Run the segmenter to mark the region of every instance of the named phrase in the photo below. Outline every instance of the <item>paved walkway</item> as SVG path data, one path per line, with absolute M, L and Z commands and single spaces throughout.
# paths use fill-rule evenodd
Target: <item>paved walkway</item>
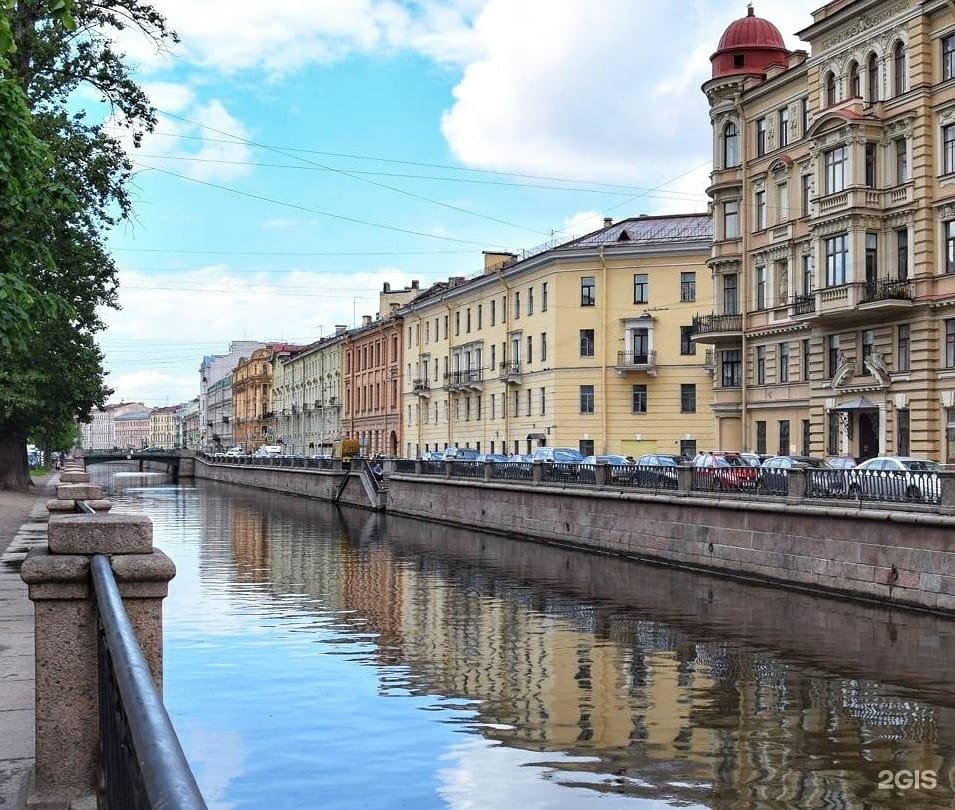
M 0 808 L 7 810 L 18 808 L 24 786 L 24 778 L 32 765 L 34 756 L 34 651 L 33 606 L 27 595 L 27 586 L 19 577 L 20 564 L 30 548 L 46 542 L 46 500 L 51 497 L 54 476 L 38 480 L 35 493 L 25 494 L 0 492 Z

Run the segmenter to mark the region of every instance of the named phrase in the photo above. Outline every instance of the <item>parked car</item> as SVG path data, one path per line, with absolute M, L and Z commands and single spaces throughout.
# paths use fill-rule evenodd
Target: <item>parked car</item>
M 475 461 L 480 454 L 476 449 L 470 448 L 460 448 L 451 446 L 445 449 L 443 456 L 443 460 L 448 461 Z
M 678 466 L 688 460 L 681 456 L 673 454 L 645 454 L 636 459 L 636 469 L 634 473 L 634 483 L 641 487 L 675 489 L 677 488 L 678 473 Z
M 790 455 L 786 456 L 773 456 L 765 460 L 761 465 L 759 481 L 759 491 L 771 494 L 789 494 L 789 470 L 798 467 L 804 467 L 816 469 L 828 469 L 824 460 L 818 457 Z M 812 475 L 811 484 L 807 489 L 816 489 L 819 494 L 828 493 L 838 481 L 838 473 L 831 479 L 826 476 Z
M 633 464 L 627 457 L 619 455 L 593 455 L 584 458 L 579 464 L 578 479 L 581 483 L 596 483 L 596 465 L 601 462 L 609 467 L 608 471 L 607 482 L 631 483 L 633 472 Z
M 858 461 L 855 457 L 849 456 L 833 455 L 828 457 L 824 460 L 828 466 L 837 469 L 853 469 L 858 465 Z
M 545 446 L 536 448 L 533 454 L 531 460 L 536 461 L 566 463 L 581 463 L 584 459 L 583 455 L 577 450 L 572 448 L 549 447 Z
M 751 465 L 750 461 L 743 458 L 739 452 L 699 452 L 692 462 L 695 469 L 694 484 L 697 488 L 719 491 L 728 490 L 755 490 L 759 478 L 760 468 Z
M 227 457 L 237 457 L 246 455 L 243 448 L 236 446 L 228 449 L 224 454 Z
M 478 455 L 476 460 L 482 462 L 488 461 L 496 463 L 511 461 L 512 459 L 502 454 L 492 453 L 483 453 Z
M 937 502 L 940 497 L 940 481 L 937 473 L 944 470 L 944 466 L 934 461 L 912 457 L 886 456 L 870 459 L 858 465 L 849 475 L 848 493 L 850 497 L 896 501 Z

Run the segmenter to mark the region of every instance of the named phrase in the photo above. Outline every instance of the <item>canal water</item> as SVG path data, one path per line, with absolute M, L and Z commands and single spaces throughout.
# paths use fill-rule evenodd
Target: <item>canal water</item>
M 955 798 L 955 621 L 812 596 L 525 542 L 211 482 L 176 487 L 155 476 L 112 475 L 107 467 L 93 468 L 121 511 L 146 512 L 154 521 L 156 544 L 175 560 L 178 570 L 165 605 L 165 699 L 203 791 L 212 808 L 567 808 L 950 808 Z

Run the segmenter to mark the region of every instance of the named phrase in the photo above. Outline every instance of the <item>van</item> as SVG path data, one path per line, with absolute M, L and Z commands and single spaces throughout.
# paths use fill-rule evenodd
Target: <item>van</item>
M 282 455 L 283 451 L 283 447 L 280 445 L 262 445 L 256 450 L 255 455 L 261 457 L 278 457 Z

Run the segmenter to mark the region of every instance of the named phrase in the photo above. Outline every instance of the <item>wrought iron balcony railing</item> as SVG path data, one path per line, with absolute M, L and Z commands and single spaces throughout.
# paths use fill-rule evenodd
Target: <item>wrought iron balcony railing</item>
M 691 335 L 699 335 L 721 332 L 740 332 L 742 328 L 742 316 L 738 314 L 711 314 L 709 315 L 697 315 L 693 317 L 691 324 Z
M 796 316 L 811 314 L 816 311 L 816 302 L 814 293 L 810 292 L 805 294 L 798 294 L 793 296 L 790 303 L 791 315 Z
M 911 301 L 913 297 L 912 283 L 908 280 L 886 279 L 866 282 L 864 286 L 862 303 L 890 300 L 904 300 Z

